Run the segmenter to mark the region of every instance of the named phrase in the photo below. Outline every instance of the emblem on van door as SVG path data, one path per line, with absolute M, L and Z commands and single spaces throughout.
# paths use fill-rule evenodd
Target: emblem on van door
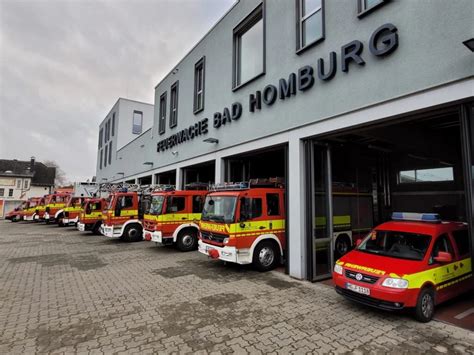
M 357 273 L 355 277 L 357 279 L 355 280 L 361 281 L 363 277 L 361 273 Z

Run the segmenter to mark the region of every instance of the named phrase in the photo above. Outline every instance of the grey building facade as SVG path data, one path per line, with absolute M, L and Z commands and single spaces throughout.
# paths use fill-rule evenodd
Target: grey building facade
M 358 0 L 349 1 L 299 0 L 293 1 L 243 0 L 237 2 L 194 48 L 190 51 L 156 87 L 153 121 L 151 128 L 117 151 L 112 171 L 97 171 L 98 180 L 173 183 L 180 187 L 191 181 L 217 182 L 246 180 L 250 178 L 281 176 L 286 179 L 287 197 L 287 272 L 295 278 L 315 280 L 328 276 L 334 259 L 335 237 L 345 223 L 345 235 L 351 239 L 387 219 L 392 211 L 439 212 L 448 218 L 473 223 L 473 135 L 472 110 L 474 91 L 474 54 L 462 43 L 473 37 L 472 15 L 474 4 L 471 0 L 445 1 Z

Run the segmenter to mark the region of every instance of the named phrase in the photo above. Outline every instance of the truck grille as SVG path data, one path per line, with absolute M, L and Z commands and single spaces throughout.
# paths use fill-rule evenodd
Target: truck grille
M 369 275 L 360 273 L 354 271 L 348 270 L 346 270 L 345 273 L 346 277 L 352 279 L 362 282 L 373 284 L 377 282 L 379 278 L 379 277 Z M 359 274 L 363 277 L 359 280 L 357 280 L 356 275 Z
M 144 228 L 145 230 L 154 231 L 155 229 L 155 227 L 156 223 L 151 221 L 144 220 L 143 223 Z
M 203 240 L 206 240 L 212 242 L 210 243 L 214 243 L 223 244 L 224 239 L 228 237 L 228 236 L 223 234 L 213 233 L 206 231 L 201 231 L 201 236 Z

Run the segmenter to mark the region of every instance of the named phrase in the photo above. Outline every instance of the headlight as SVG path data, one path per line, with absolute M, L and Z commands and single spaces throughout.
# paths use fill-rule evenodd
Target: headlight
M 343 274 L 343 267 L 341 265 L 337 264 L 335 264 L 334 268 L 334 272 L 341 275 Z
M 408 288 L 408 284 L 409 284 L 407 280 L 398 278 L 387 278 L 383 281 L 382 286 L 393 288 L 404 289 Z
M 229 242 L 229 238 L 225 238 L 223 241 L 223 244 L 228 244 Z

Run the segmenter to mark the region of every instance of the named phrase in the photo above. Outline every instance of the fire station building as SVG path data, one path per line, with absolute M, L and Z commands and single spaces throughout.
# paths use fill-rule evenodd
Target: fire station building
M 227 12 L 155 88 L 154 115 L 150 128 L 133 136 L 135 108 L 118 113 L 118 120 L 131 123 L 114 128 L 117 135 L 131 137 L 128 142 L 114 149 L 106 169 L 99 169 L 102 147 L 98 152 L 97 181 L 119 182 L 172 183 L 179 188 L 190 182 L 237 182 L 255 178 L 282 177 L 286 180 L 287 231 L 286 270 L 292 276 L 300 279 L 315 280 L 329 277 L 336 254 L 345 250 L 357 236 L 364 235 L 373 227 L 389 219 L 392 212 L 437 212 L 443 219 L 463 221 L 473 226 L 474 156 L 474 129 L 473 114 L 474 92 L 474 46 L 472 19 L 474 4 L 471 0 L 445 1 L 356 0 L 344 1 L 304 0 L 284 1 L 240 0 Z M 99 143 L 104 144 L 106 129 L 101 129 Z M 470 227 L 470 244 L 474 243 L 474 233 Z

